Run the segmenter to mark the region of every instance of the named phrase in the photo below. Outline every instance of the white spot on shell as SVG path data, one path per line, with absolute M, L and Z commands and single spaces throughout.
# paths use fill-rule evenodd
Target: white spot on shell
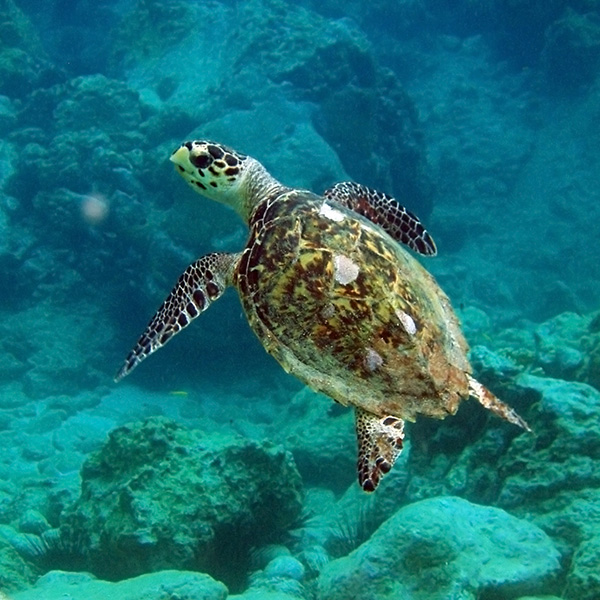
M 319 214 L 327 218 L 336 222 L 341 222 L 344 218 L 344 214 L 330 205 L 324 201 L 320 209 Z
M 336 281 L 342 285 L 345 285 L 350 283 L 356 279 L 360 271 L 359 266 L 348 257 L 343 255 L 334 255 L 334 276 Z
M 335 308 L 333 304 L 330 303 L 321 309 L 321 317 L 325 319 L 329 319 L 333 316 L 335 312 Z
M 367 369 L 372 372 L 376 370 L 383 365 L 383 359 L 374 349 L 368 348 L 364 359 L 364 363 Z
M 395 311 L 397 316 L 401 322 L 405 329 L 410 335 L 414 335 L 417 330 L 416 323 L 410 315 L 405 312 L 398 309 Z

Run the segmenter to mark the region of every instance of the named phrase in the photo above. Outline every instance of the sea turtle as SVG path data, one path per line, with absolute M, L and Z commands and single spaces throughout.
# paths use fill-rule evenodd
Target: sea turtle
M 239 253 L 211 253 L 189 265 L 126 359 L 115 380 L 122 378 L 203 312 L 231 285 L 237 288 L 249 324 L 267 351 L 287 370 L 314 389 L 355 410 L 358 442 L 358 482 L 365 491 L 373 491 L 398 458 L 403 446 L 405 420 L 414 421 L 418 414 L 441 419 L 456 412 L 461 400 L 471 396 L 499 416 L 529 431 L 526 422 L 471 376 L 466 343 L 448 299 L 432 277 L 400 244 L 422 255 L 436 255 L 435 243 L 418 218 L 389 196 L 354 182 L 338 183 L 321 195 L 281 185 L 256 159 L 210 141 L 186 141 L 170 157 L 182 177 L 202 195 L 232 207 L 251 229 L 245 248 Z

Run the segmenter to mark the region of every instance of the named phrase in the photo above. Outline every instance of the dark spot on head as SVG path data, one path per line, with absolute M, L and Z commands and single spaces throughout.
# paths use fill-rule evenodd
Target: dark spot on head
M 225 169 L 224 173 L 229 176 L 236 175 L 239 173 L 239 168 L 237 167 L 229 167 Z
M 190 161 L 193 165 L 199 169 L 203 169 L 208 167 L 212 163 L 213 159 L 209 156 L 205 154 L 198 154 L 190 153 Z
M 181 165 L 177 165 L 177 167 L 179 171 L 180 172 L 184 172 L 185 170 Z
M 208 151 L 213 158 L 218 159 L 223 158 L 224 154 L 223 150 L 218 146 L 214 145 L 208 145 L 207 148 Z
M 202 183 L 198 181 L 194 181 L 195 185 L 200 188 L 204 190 L 206 190 L 207 189 L 205 185 Z
M 226 167 L 226 163 L 224 161 L 220 160 L 215 160 L 213 164 L 216 167 L 220 169 L 224 169 Z
M 193 143 L 190 141 L 188 141 L 181 145 L 184 146 L 189 150 L 191 151 L 192 149 Z
M 212 181 L 211 180 L 210 185 L 215 188 L 218 187 L 216 182 Z
M 236 157 L 231 154 L 226 154 L 224 158 L 225 161 L 228 165 L 233 166 L 237 166 L 238 164 L 238 160 Z

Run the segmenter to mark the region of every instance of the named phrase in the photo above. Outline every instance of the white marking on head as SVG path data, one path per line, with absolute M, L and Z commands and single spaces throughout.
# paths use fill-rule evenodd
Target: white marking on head
M 383 358 L 374 350 L 368 347 L 364 360 L 364 364 L 369 371 L 373 372 L 383 365 Z
M 320 209 L 319 214 L 327 218 L 336 222 L 341 222 L 344 218 L 344 214 L 340 211 L 330 205 L 325 201 L 324 201 Z
M 410 335 L 414 335 L 417 330 L 416 323 L 410 315 L 403 311 L 397 309 L 395 312 L 397 317 L 398 317 L 405 329 Z
M 334 277 L 337 282 L 342 285 L 347 285 L 357 278 L 360 270 L 358 265 L 352 261 L 349 257 L 342 255 L 334 255 Z

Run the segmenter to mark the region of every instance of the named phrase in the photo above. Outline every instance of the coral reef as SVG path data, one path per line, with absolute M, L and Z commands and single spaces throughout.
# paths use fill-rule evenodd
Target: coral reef
M 568 90 L 593 83 L 600 67 L 600 17 L 597 12 L 591 10 L 582 14 L 568 6 L 562 17 L 550 25 L 546 31 L 546 40 L 542 57 L 548 82 L 555 90 L 559 90 L 563 93 Z M 577 64 L 577 68 L 572 67 Z
M 115 583 L 100 580 L 87 573 L 70 573 L 58 571 L 52 571 L 41 577 L 31 589 L 12 596 L 12 600 L 62 600 L 68 597 L 73 600 L 86 600 L 110 598 L 117 598 L 121 600 L 163 600 L 167 598 L 179 598 L 189 600 L 225 600 L 228 596 L 227 587 L 205 574 L 190 572 L 165 570 L 140 576 Z
M 512 327 L 500 329 L 494 336 L 482 332 L 490 332 L 490 322 L 480 310 L 476 317 L 472 308 L 464 313 L 467 320 L 467 329 L 471 339 L 486 346 L 474 346 L 473 351 L 473 361 L 479 370 L 489 371 L 493 379 L 497 380 L 501 376 L 505 379 L 516 376 L 519 372 L 527 372 L 556 379 L 586 383 L 600 390 L 599 366 L 600 362 L 600 314 L 596 312 L 584 314 L 569 312 L 563 312 L 538 324 L 523 322 L 519 328 Z M 477 325 L 475 321 L 483 321 L 483 325 Z
M 318 580 L 318 599 L 342 600 L 350 597 L 359 600 L 377 597 L 382 599 L 404 597 L 433 600 L 452 597 L 463 600 L 475 600 L 481 592 L 515 596 L 548 588 L 560 570 L 559 554 L 548 537 L 542 530 L 499 509 L 478 506 L 455 497 L 441 497 L 418 502 L 401 509 L 378 529 L 368 541 L 346 557 L 335 560 L 325 567 Z
M 270 0 L 268 14 L 261 8 L 248 11 L 245 29 L 249 38 L 246 48 L 240 52 L 236 66 L 239 73 L 245 75 L 249 64 L 253 63 L 275 83 L 290 83 L 292 97 L 316 103 L 318 109 L 313 117 L 317 130 L 335 150 L 350 177 L 365 184 L 389 190 L 403 202 L 410 200 L 410 207 L 426 218 L 432 207 L 432 192 L 425 151 L 414 104 L 393 73 L 377 65 L 366 37 L 348 21 L 328 21 L 299 7 L 290 11 L 289 6 L 276 0 Z M 267 36 L 256 32 L 270 31 Z M 386 161 L 379 160 L 381 155 L 386 156 Z M 252 52 L 252 63 L 247 59 Z M 256 61 L 257 54 L 262 60 Z
M 82 492 L 74 507 L 64 512 L 60 533 L 64 538 L 81 537 L 88 569 L 95 574 L 112 580 L 166 568 L 191 569 L 205 571 L 231 584 L 241 575 L 250 548 L 282 532 L 295 521 L 301 506 L 301 481 L 290 455 L 279 448 L 226 435 L 206 434 L 185 428 L 168 419 L 158 417 L 114 430 L 103 448 L 89 457 L 81 472 Z
M 517 380 L 525 393 L 534 394 L 539 398 L 532 413 L 539 429 L 534 439 L 514 439 L 508 453 L 500 460 L 499 470 L 507 475 L 498 498 L 499 504 L 518 515 L 527 515 L 554 538 L 566 562 L 571 564 L 570 585 L 575 589 L 581 588 L 581 596 L 572 592 L 570 597 L 593 597 L 583 593 L 590 550 L 597 546 L 600 517 L 600 504 L 597 499 L 600 488 L 600 477 L 595 466 L 600 454 L 600 429 L 597 424 L 600 411 L 600 392 L 586 385 L 524 375 Z
M 402 502 L 410 502 L 436 494 L 453 493 L 477 502 L 493 503 L 536 524 L 550 536 L 561 554 L 561 562 L 570 567 L 569 586 L 583 590 L 569 597 L 584 594 L 588 558 L 596 543 L 600 514 L 598 499 L 600 481 L 595 464 L 600 452 L 598 418 L 600 411 L 600 393 L 589 385 L 520 373 L 514 362 L 511 369 L 506 368 L 506 359 L 498 358 L 488 351 L 485 355 L 480 352 L 476 363 L 485 381 L 504 398 L 523 412 L 534 426 L 534 435 L 516 435 L 507 428 L 490 419 L 481 430 L 481 423 L 460 413 L 453 423 L 440 427 L 428 422 L 416 423 L 412 432 L 413 448 L 408 463 L 409 476 L 407 486 L 399 488 L 403 495 Z M 589 589 L 596 589 L 592 578 Z
M 0 6 L 0 38 L 2 42 L 0 49 L 0 95 L 21 99 L 37 88 L 47 86 L 63 79 L 64 75 L 52 64 L 47 55 L 36 31 L 27 17 L 12 0 L 3 0 Z
M 402 0 L 305 0 L 298 5 L 275 0 L 185 2 L 181 0 L 47 0 L 0 0 L 0 596 L 14 600 L 110 597 L 224 600 L 226 586 L 200 573 L 167 570 L 114 583 L 152 569 L 200 569 L 225 582 L 238 600 L 334 599 L 419 594 L 425 597 L 598 600 L 600 505 L 599 495 L 600 333 L 597 223 L 600 219 L 600 24 L 597 0 Z M 246 230 L 222 207 L 199 201 L 172 176 L 169 152 L 188 137 L 212 137 L 256 156 L 283 182 L 320 192 L 336 181 L 353 179 L 384 189 L 426 219 L 441 252 L 426 264 L 449 294 L 466 328 L 476 375 L 528 419 L 535 433 L 527 436 L 467 403 L 453 420 L 415 422 L 400 463 L 367 502 L 354 483 L 355 451 L 351 413 L 287 379 L 251 336 L 234 295 L 225 298 L 147 369 L 123 386 L 108 388 L 120 357 L 186 265 L 209 248 L 226 251 L 242 248 Z M 51 569 L 90 570 L 97 576 L 51 571 L 34 584 L 36 576 Z M 470 503 L 495 505 L 513 514 L 477 506 Z
M 330 399 L 314 392 L 307 387 L 294 395 L 285 411 L 273 425 L 273 438 L 291 451 L 304 481 L 308 485 L 317 485 L 326 477 L 331 488 L 338 492 L 344 491 L 355 479 L 356 445 L 353 434 L 354 418 L 352 410 L 333 404 Z
M 21 557 L 0 529 L 0 598 L 2 592 L 11 593 L 24 589 L 32 585 L 39 573 Z
M 600 534 L 581 543 L 574 555 L 570 570 L 567 576 L 567 583 L 563 593 L 566 600 L 595 600 L 598 596 L 598 591 L 600 588 L 600 574 L 598 570 L 598 556 L 600 556 Z

